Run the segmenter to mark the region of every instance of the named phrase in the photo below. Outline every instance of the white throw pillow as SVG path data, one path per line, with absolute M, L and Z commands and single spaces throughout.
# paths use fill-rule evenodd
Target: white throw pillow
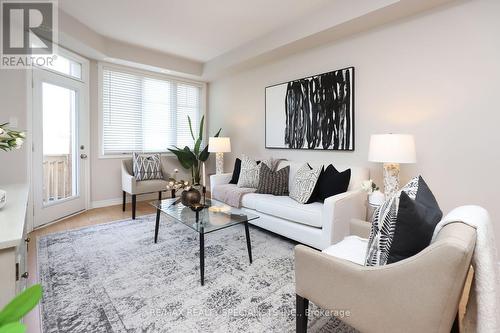
M 260 169 L 263 162 L 271 168 L 271 162 L 268 160 L 264 160 L 259 164 L 253 159 L 245 155 L 242 155 L 241 160 L 241 168 L 238 182 L 237 187 L 253 188 L 257 188 L 259 183 L 259 179 Z
M 306 163 L 298 170 L 292 182 L 289 196 L 293 199 L 300 203 L 304 204 L 308 201 L 312 194 L 315 188 L 318 179 L 321 172 L 322 168 L 312 168 Z

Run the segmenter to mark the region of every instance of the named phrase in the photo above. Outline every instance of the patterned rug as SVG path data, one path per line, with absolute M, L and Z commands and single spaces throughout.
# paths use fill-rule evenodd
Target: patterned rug
M 41 304 L 43 333 L 62 332 L 286 332 L 295 332 L 295 305 L 293 248 L 294 243 L 250 225 L 254 264 L 249 264 L 243 225 L 238 225 L 205 235 L 205 285 L 201 286 L 199 280 L 199 241 L 195 232 L 181 224 L 162 217 L 158 243 L 153 244 L 154 216 L 150 215 L 133 220 L 126 220 L 43 236 L 38 241 L 39 278 L 44 290 L 44 296 Z M 355 332 L 338 319 L 326 315 L 311 303 L 310 309 L 315 313 L 309 321 L 310 332 Z

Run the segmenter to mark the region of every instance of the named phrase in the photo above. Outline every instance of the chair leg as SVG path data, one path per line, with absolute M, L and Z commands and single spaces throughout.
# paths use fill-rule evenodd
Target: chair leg
M 307 313 L 309 304 L 309 300 L 300 296 L 296 294 L 296 332 L 299 333 L 306 333 L 307 331 L 307 324 L 308 318 Z
M 459 313 L 457 312 L 452 328 L 450 332 L 451 333 L 460 333 L 459 320 Z
M 124 191 L 122 191 L 123 193 L 122 209 L 122 211 L 125 211 L 126 209 L 126 192 Z
M 134 195 L 136 194 L 132 195 L 132 219 L 134 219 L 135 221 L 136 215 L 136 195 Z
M 162 191 L 159 191 L 158 197 L 158 201 L 159 199 L 161 202 L 162 198 Z

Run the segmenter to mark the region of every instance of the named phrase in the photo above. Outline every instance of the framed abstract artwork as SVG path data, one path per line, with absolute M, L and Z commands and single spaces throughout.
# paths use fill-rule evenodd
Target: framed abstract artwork
M 289 149 L 334 150 L 354 151 L 354 67 L 346 68 L 270 86 L 265 88 L 265 142 L 266 148 Z

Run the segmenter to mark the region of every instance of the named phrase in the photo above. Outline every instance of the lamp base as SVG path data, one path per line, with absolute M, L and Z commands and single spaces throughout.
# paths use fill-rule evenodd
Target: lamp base
M 217 152 L 216 155 L 216 174 L 222 174 L 223 172 L 224 160 L 223 155 L 224 157 L 224 154 L 220 152 Z
M 385 198 L 386 200 L 396 193 L 399 189 L 399 179 L 400 167 L 398 163 L 384 163 L 383 167 L 384 169 L 383 174 Z

